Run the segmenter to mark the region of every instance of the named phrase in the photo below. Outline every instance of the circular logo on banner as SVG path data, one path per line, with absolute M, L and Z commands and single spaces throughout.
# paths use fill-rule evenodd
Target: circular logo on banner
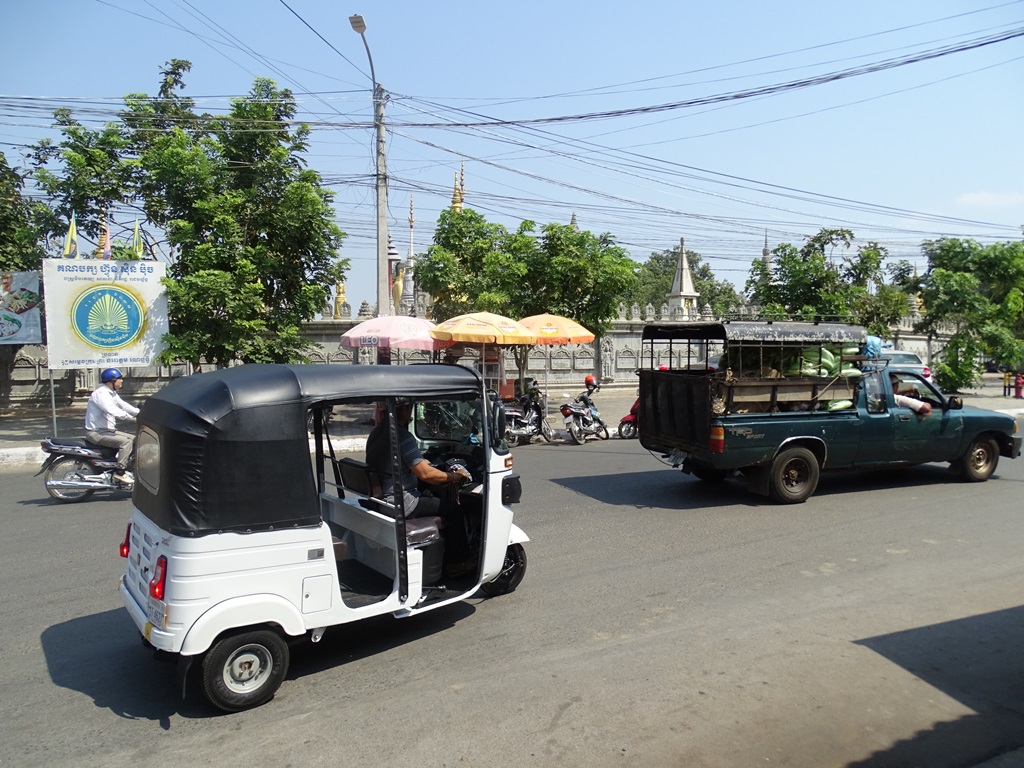
M 71 322 L 76 333 L 89 345 L 104 350 L 116 349 L 130 344 L 137 340 L 143 329 L 145 311 L 143 303 L 131 291 L 116 285 L 105 284 L 92 286 L 84 291 L 74 303 L 71 312 Z

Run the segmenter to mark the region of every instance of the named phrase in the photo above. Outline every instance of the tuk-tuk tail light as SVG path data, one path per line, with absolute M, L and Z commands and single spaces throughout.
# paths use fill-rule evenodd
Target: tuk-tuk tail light
M 127 558 L 130 552 L 130 543 L 132 527 L 132 523 L 129 523 L 126 531 L 125 537 L 119 547 L 119 553 L 121 558 Z
M 164 598 L 167 567 L 167 560 L 166 556 L 160 555 L 157 560 L 153 576 L 149 583 L 149 594 L 151 598 L 158 600 L 163 600 Z

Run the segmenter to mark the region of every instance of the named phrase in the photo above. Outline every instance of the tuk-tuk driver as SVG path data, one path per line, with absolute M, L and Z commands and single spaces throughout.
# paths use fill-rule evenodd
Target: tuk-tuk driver
M 447 567 L 446 574 L 450 577 L 462 576 L 476 569 L 476 564 L 471 557 L 464 512 L 458 503 L 432 495 L 424 495 L 420 490 L 419 481 L 432 485 L 455 484 L 460 478 L 471 479 L 470 474 L 464 469 L 454 472 L 448 472 L 433 467 L 422 455 L 415 439 L 408 428 L 414 407 L 410 401 L 400 400 L 395 409 L 402 467 L 401 486 L 406 517 L 438 516 L 443 517 Z M 386 415 L 370 433 L 366 446 L 366 463 L 380 474 L 385 502 L 395 503 L 396 488 L 390 453 L 388 422 Z

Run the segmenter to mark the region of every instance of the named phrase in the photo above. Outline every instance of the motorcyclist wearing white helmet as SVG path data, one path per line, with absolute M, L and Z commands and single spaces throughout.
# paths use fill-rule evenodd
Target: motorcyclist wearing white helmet
M 86 437 L 88 441 L 98 445 L 117 448 L 117 460 L 119 468 L 114 477 L 119 481 L 129 483 L 133 482 L 132 474 L 127 470 L 127 463 L 132 453 L 135 439 L 133 434 L 116 430 L 116 423 L 118 419 L 134 422 L 140 410 L 125 401 L 116 393 L 123 385 L 123 375 L 117 368 L 109 368 L 102 371 L 100 376 L 101 384 L 91 395 L 86 408 L 85 419 Z

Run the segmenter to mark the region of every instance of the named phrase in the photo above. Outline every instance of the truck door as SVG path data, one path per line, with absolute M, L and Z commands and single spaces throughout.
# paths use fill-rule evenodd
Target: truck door
M 882 379 L 877 371 L 864 373 L 858 393 L 857 406 L 862 416 L 856 463 L 859 467 L 874 464 L 883 464 L 891 460 L 893 451 L 894 420 L 893 415 L 887 407 L 887 398 L 882 383 Z
M 893 458 L 900 461 L 925 462 L 951 460 L 954 451 L 958 450 L 962 436 L 962 417 L 959 411 L 944 411 L 942 407 L 943 397 L 927 382 L 910 372 L 900 372 L 900 392 L 932 404 L 932 414 L 920 419 L 911 409 L 893 406 L 894 424 Z

